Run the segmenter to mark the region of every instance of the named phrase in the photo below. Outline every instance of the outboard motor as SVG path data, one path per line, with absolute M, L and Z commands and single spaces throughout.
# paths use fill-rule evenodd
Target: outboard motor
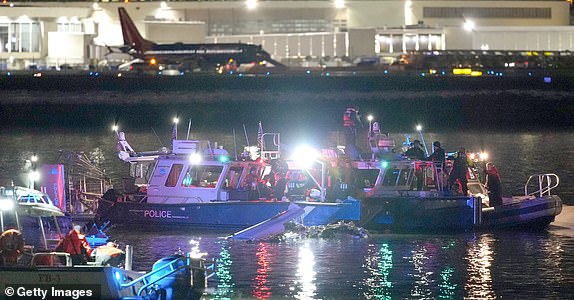
M 168 275 L 166 275 L 172 271 L 172 268 L 165 266 L 169 264 L 175 263 L 173 268 L 177 269 L 186 265 L 186 260 L 183 259 L 176 262 L 173 262 L 185 256 L 174 255 L 162 258 L 155 262 L 152 268 L 152 272 L 160 269 L 164 267 L 162 270 L 150 277 L 151 281 L 156 283 L 157 286 L 162 289 L 166 299 L 187 299 L 187 294 L 190 287 L 190 270 L 187 268 L 182 268 L 175 272 Z
M 191 258 L 178 254 L 162 258 L 154 263 L 151 272 L 158 271 L 149 279 L 153 282 L 161 289 L 162 299 L 199 299 L 207 285 L 207 280 L 205 274 L 205 267 L 202 259 Z M 175 264 L 171 267 L 164 267 L 169 264 Z M 171 274 L 172 270 L 178 270 Z

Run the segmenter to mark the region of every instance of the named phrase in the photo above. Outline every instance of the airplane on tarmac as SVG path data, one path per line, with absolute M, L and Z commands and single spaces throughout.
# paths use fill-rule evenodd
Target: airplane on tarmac
M 205 70 L 218 67 L 227 67 L 234 66 L 235 68 L 243 64 L 265 65 L 269 63 L 276 67 L 282 68 L 285 66 L 272 59 L 269 53 L 262 49 L 261 45 L 256 45 L 240 43 L 216 43 L 194 44 L 172 43 L 174 44 L 158 44 L 143 38 L 124 7 L 118 8 L 124 43 L 122 49 L 132 56 L 137 59 L 141 59 L 150 65 L 177 65 L 186 70 L 192 70 L 198 68 Z

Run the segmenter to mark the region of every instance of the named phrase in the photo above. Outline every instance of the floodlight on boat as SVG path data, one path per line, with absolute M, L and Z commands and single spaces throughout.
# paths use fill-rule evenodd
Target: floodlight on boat
M 197 153 L 194 153 L 189 156 L 189 160 L 191 164 L 199 164 L 202 160 L 202 159 L 201 155 Z
M 420 132 L 421 130 L 422 132 L 422 126 L 420 125 L 416 125 L 416 130 Z
M 10 211 L 14 209 L 14 201 L 8 198 L 0 198 L 0 211 Z
M 178 124 L 179 120 L 179 118 L 178 117 L 174 117 L 173 122 L 174 124 Z
M 307 145 L 302 145 L 294 149 L 292 156 L 292 159 L 303 169 L 309 169 L 313 164 L 319 157 L 319 152 L 315 149 Z
M 115 124 L 112 126 L 112 130 L 115 132 L 118 132 L 119 128 L 117 124 Z

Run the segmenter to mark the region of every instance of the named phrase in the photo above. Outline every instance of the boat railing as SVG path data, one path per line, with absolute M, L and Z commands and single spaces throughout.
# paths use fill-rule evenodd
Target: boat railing
M 210 266 L 206 267 L 206 260 L 202 258 L 194 258 L 187 256 L 182 256 L 182 257 L 175 259 L 168 263 L 144 275 L 126 283 L 121 283 L 121 288 L 135 287 L 137 284 L 141 284 L 136 295 L 142 296 L 145 291 L 163 279 L 171 275 L 184 269 L 196 270 L 204 272 L 211 271 L 212 273 L 205 277 L 207 278 L 212 276 L 214 267 Z
M 270 160 L 279 159 L 281 154 L 280 147 L 280 133 L 263 133 L 260 138 L 261 140 L 260 142 L 261 158 L 265 160 Z M 272 145 L 268 145 L 267 142 L 270 138 L 272 142 Z
M 535 174 L 530 176 L 527 181 L 524 187 L 525 196 L 532 196 L 537 195 L 541 197 L 544 196 L 551 196 L 551 191 L 559 185 L 559 178 L 556 174 L 552 173 L 547 173 L 545 174 Z M 530 193 L 529 188 L 534 186 L 538 189 Z
M 51 266 L 49 267 L 57 266 L 61 266 L 72 267 L 72 261 L 71 257 L 69 253 L 61 252 L 47 252 L 45 253 L 35 253 L 32 258 L 31 263 L 32 266 Z

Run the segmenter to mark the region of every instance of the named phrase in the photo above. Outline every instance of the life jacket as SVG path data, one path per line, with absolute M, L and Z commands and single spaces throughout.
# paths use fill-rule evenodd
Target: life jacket
M 356 117 L 357 113 L 356 109 L 352 107 L 348 107 L 345 111 L 343 118 L 344 123 L 343 123 L 345 127 L 353 127 L 357 125 L 356 122 Z
M 62 251 L 68 253 L 72 255 L 81 255 L 86 254 L 90 257 L 92 250 L 84 235 L 80 233 L 75 230 L 71 230 L 66 237 L 62 240 L 60 242 L 56 248 L 57 251 Z

